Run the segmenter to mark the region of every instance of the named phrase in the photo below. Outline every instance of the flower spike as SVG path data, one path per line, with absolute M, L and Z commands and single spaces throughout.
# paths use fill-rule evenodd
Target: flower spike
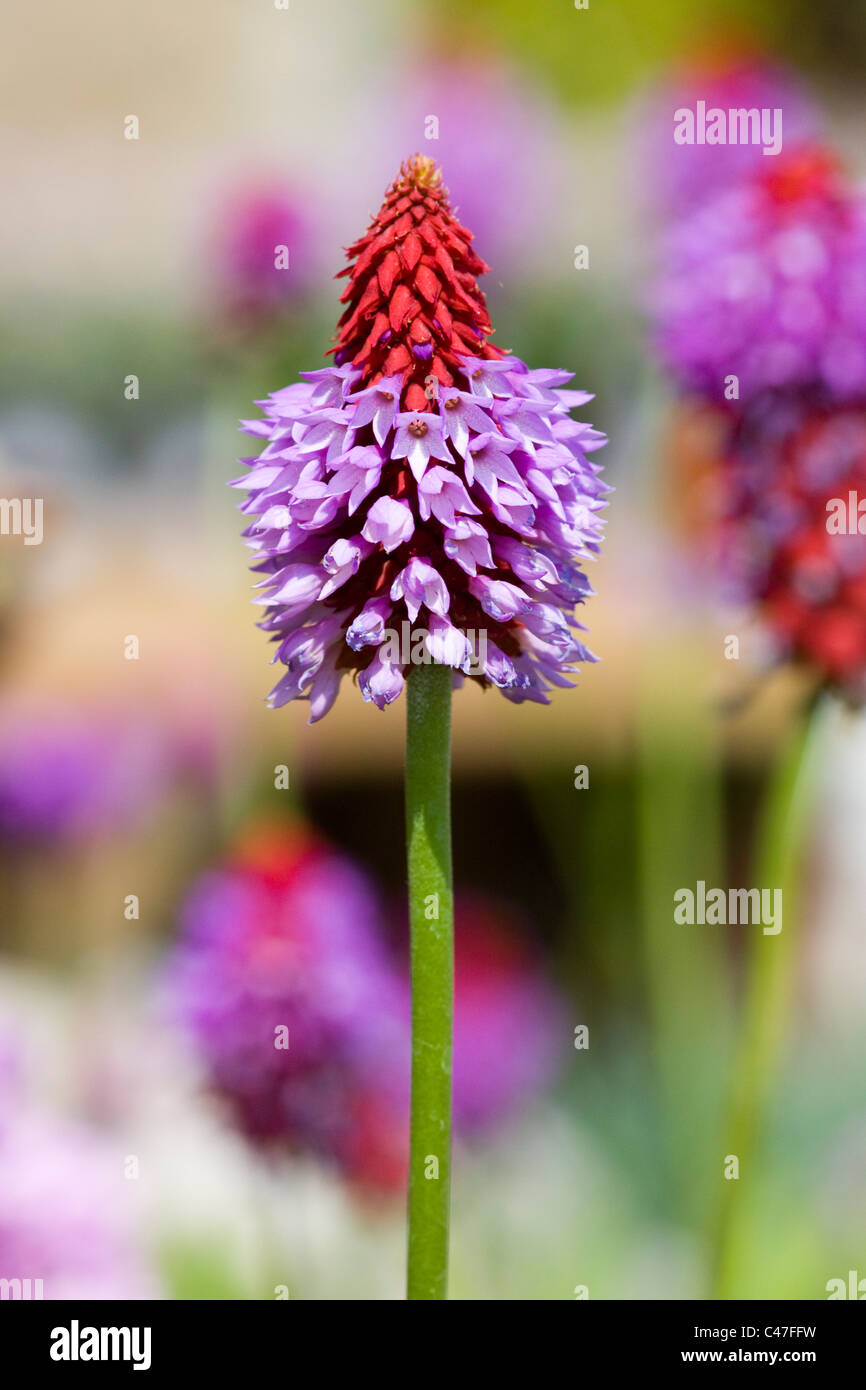
M 412 660 L 451 665 L 457 683 L 465 677 L 499 688 L 511 700 L 545 701 L 551 685 L 569 684 L 577 662 L 596 659 L 572 634 L 574 607 L 592 591 L 578 564 L 598 552 L 607 488 L 590 456 L 606 440 L 590 426 L 570 417 L 590 396 L 564 388 L 570 373 L 534 370 L 490 342 L 493 330 L 477 277 L 488 269 L 451 209 L 440 172 L 430 158 L 418 154 L 405 162 L 365 235 L 348 249 L 342 312 L 331 353 L 335 365 L 303 374 L 304 379 L 263 401 L 264 420 L 243 422 L 242 429 L 267 442 L 245 481 L 246 540 L 253 551 L 267 630 L 287 671 L 269 697 L 273 706 L 308 698 L 314 721 L 331 709 L 344 673 L 354 672 L 364 698 L 383 708 L 400 695 Z

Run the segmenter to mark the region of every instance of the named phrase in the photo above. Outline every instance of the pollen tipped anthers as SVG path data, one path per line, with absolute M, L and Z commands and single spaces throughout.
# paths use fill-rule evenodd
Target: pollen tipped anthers
M 576 637 L 573 611 L 592 591 L 580 564 L 598 553 L 607 488 L 590 456 L 607 441 L 593 427 L 570 416 L 592 396 L 566 388 L 570 372 L 532 369 L 488 341 L 493 330 L 476 277 L 487 269 L 452 211 L 437 167 L 418 154 L 404 164 L 365 236 L 348 249 L 347 284 L 331 365 L 259 402 L 265 418 L 241 426 L 266 444 L 237 486 L 247 489 L 245 536 L 254 556 L 263 629 L 270 633 L 286 672 L 270 695 L 273 706 L 308 698 L 313 721 L 331 708 L 344 673 L 355 672 L 363 697 L 383 708 L 400 695 L 411 663 L 430 660 L 453 666 L 458 684 L 465 676 L 500 688 L 508 699 L 545 701 L 551 685 L 569 685 L 575 662 L 596 659 Z

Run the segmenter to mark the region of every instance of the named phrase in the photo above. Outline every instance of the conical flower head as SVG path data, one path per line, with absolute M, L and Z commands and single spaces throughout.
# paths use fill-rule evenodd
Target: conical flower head
M 518 700 L 546 701 L 550 684 L 569 685 L 575 661 L 595 659 L 576 636 L 573 609 L 592 591 L 580 564 L 597 553 L 606 488 L 589 456 L 606 441 L 591 425 L 573 420 L 570 411 L 593 397 L 564 387 L 571 373 L 533 369 L 490 343 L 491 325 L 476 277 L 486 269 L 451 209 L 433 161 L 417 156 L 405 163 L 365 236 L 348 250 L 347 284 L 333 362 L 260 402 L 265 418 L 242 426 L 267 442 L 240 485 L 250 492 L 242 508 L 253 519 L 244 534 L 255 555 L 265 621 L 287 672 L 271 693 L 272 705 L 309 698 L 314 721 L 329 710 L 346 671 L 356 672 L 363 697 L 382 708 L 399 696 L 411 663 L 436 661 Z

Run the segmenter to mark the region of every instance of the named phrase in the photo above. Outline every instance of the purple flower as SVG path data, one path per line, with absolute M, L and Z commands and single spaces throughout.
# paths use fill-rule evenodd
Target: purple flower
M 493 419 L 482 410 L 476 397 L 469 393 L 452 388 L 441 391 L 440 406 L 445 437 L 453 442 L 455 449 L 459 455 L 464 456 L 469 440 L 470 429 L 477 433 L 482 433 L 495 427 Z
M 422 606 L 426 607 L 430 613 L 444 614 L 448 608 L 450 599 L 447 587 L 437 570 L 430 563 L 414 557 L 407 567 L 395 579 L 391 587 L 390 595 L 393 600 L 404 600 L 410 619 L 414 622 Z
M 866 387 L 866 198 L 851 194 L 840 182 L 833 159 L 819 149 L 777 157 L 771 168 L 709 201 L 672 233 L 663 261 L 665 269 L 655 292 L 656 338 L 661 354 L 683 386 L 721 405 L 733 400 L 735 411 L 765 391 L 811 391 L 838 404 L 862 397 Z
M 215 220 L 219 230 L 215 253 L 214 279 L 228 315 L 257 326 L 282 314 L 309 286 L 311 275 L 312 230 L 298 198 L 274 182 L 264 182 L 256 186 L 237 189 L 225 198 Z
M 462 362 L 462 374 L 468 381 L 475 397 L 483 398 L 491 404 L 495 396 L 505 399 L 519 393 L 516 383 L 509 383 L 508 378 L 515 369 L 519 372 L 527 372 L 524 364 L 505 358 L 500 360 L 471 357 L 463 357 Z M 564 380 L 569 380 L 569 375 L 564 373 Z
M 674 140 L 675 112 L 689 110 L 697 114 L 699 101 L 705 111 L 756 110 L 781 111 L 782 149 L 793 148 L 819 136 L 821 124 L 817 110 L 794 73 L 753 54 L 720 64 L 715 54 L 709 63 L 670 73 L 664 82 L 640 102 L 636 114 L 641 127 L 634 145 L 639 178 L 649 202 L 666 221 L 691 213 L 702 203 L 773 162 L 777 155 L 764 156 L 762 144 L 736 141 L 722 144 L 696 140 L 682 145 Z
M 446 527 L 454 528 L 457 524 L 459 513 L 461 517 L 481 514 L 481 509 L 473 503 L 465 486 L 455 472 L 446 468 L 435 466 L 426 472 L 418 486 L 418 502 L 421 519 L 426 522 L 432 515 Z
M 298 456 L 323 453 L 325 465 L 330 465 L 350 448 L 352 442 L 354 417 L 341 408 L 331 407 L 311 412 L 301 419 L 292 432 Z
M 452 456 L 447 449 L 442 419 L 415 412 L 405 412 L 396 417 L 396 433 L 391 448 L 391 455 L 395 458 L 406 458 L 416 482 L 420 482 L 431 458 L 440 459 L 448 463 L 452 462 Z
M 447 665 L 459 670 L 464 670 L 471 655 L 469 639 L 444 617 L 431 612 L 428 623 L 428 632 L 425 640 L 425 644 L 433 660 L 441 665 Z
M 393 426 L 399 410 L 399 401 L 402 390 L 402 374 L 388 378 L 383 378 L 373 386 L 352 396 L 350 400 L 358 405 L 353 418 L 356 428 L 371 423 L 376 441 L 380 446 L 384 444 L 389 432 Z
M 358 446 L 350 450 L 342 462 L 338 463 L 327 487 L 328 492 L 341 498 L 348 496 L 347 510 L 350 516 L 378 485 L 384 463 L 384 459 L 380 451 L 372 446 Z
M 348 860 L 299 831 L 291 833 L 252 827 L 230 862 L 198 880 L 183 911 L 181 935 L 167 968 L 167 1003 L 194 1043 L 207 1081 L 240 1131 L 264 1150 L 311 1154 L 334 1165 L 344 1176 L 381 1189 L 404 1187 L 408 1170 L 410 1007 L 405 975 L 386 947 L 385 915 L 366 878 Z M 454 1099 L 457 1134 L 466 1139 L 507 1121 L 549 1086 L 570 1043 L 559 999 L 521 933 L 498 906 L 470 897 L 457 906 Z M 466 642 L 445 619 L 432 619 L 429 641 L 458 662 Z
M 305 381 L 313 383 L 314 390 L 310 399 L 313 409 L 323 409 L 329 407 L 338 407 L 349 394 L 350 386 L 355 374 L 350 366 L 336 367 L 329 367 L 300 373 Z M 301 399 L 302 393 L 298 391 L 299 384 L 294 384 L 275 394 L 276 398 L 289 397 L 293 404 Z M 292 409 L 291 414 L 293 418 L 299 418 L 306 413 L 302 403 L 299 410 Z
M 493 503 L 498 502 L 500 481 L 513 483 L 518 496 L 531 503 L 529 491 L 523 486 L 521 475 L 508 456 L 517 446 L 516 441 L 507 439 L 497 432 L 489 431 L 473 437 L 468 447 L 464 461 L 467 482 L 471 485 L 477 482 Z
M 391 552 L 410 539 L 414 531 L 414 520 L 411 507 L 405 502 L 387 497 L 380 497 L 368 510 L 362 534 L 368 541 L 380 543 L 387 554 Z
M 475 575 L 479 566 L 492 568 L 494 564 L 487 529 L 482 525 L 463 516 L 455 516 L 451 526 L 446 526 L 444 548 L 446 555 L 457 562 L 468 574 Z
M 53 707 L 9 702 L 0 707 L 0 833 L 12 841 L 50 838 L 77 839 L 132 824 L 150 809 L 169 781 L 168 750 L 163 739 L 145 724 L 126 725 L 109 715 Z
M 549 641 L 549 609 L 556 608 L 565 629 L 578 626 L 572 610 L 592 592 L 580 567 L 599 550 L 607 489 L 589 455 L 606 442 L 590 425 L 570 417 L 591 396 L 565 388 L 571 374 L 557 369 L 534 370 L 489 343 L 490 323 L 474 277 L 485 269 L 451 210 L 432 161 L 417 157 L 405 165 L 366 236 L 353 246 L 333 369 L 323 369 L 263 402 L 264 419 L 242 427 L 267 443 L 239 485 L 249 493 L 243 506 L 267 630 L 289 671 L 271 694 L 271 704 L 310 698 L 312 719 L 328 712 L 344 673 L 355 671 L 363 697 L 382 709 L 400 695 L 406 678 L 406 648 L 381 650 L 391 634 L 419 621 L 424 631 L 409 653 L 440 653 L 456 673 L 505 690 L 510 699 L 545 701 L 552 685 L 570 684 L 574 660 L 593 661 L 592 653 L 572 640 Z M 479 635 L 480 668 L 464 672 L 469 633 Z M 430 615 L 445 619 L 457 635 L 429 628 Z M 483 656 L 484 641 L 495 649 L 492 660 Z M 311 638 L 289 641 L 299 631 Z
M 328 549 L 322 561 L 322 566 L 330 577 L 317 593 L 320 598 L 325 599 L 338 590 L 349 578 L 357 573 L 362 560 L 372 553 L 373 547 L 371 541 L 361 536 L 352 539 L 340 538 Z
M 402 692 L 405 680 L 400 663 L 384 647 L 380 647 L 375 653 L 371 662 L 359 675 L 359 686 L 365 701 L 374 703 L 381 709 L 392 703 Z
M 370 644 L 379 645 L 384 639 L 385 624 L 392 610 L 392 603 L 389 596 L 368 601 L 359 614 L 347 630 L 346 639 L 352 650 L 359 650 L 362 646 Z
M 370 1087 L 387 1097 L 393 1069 L 388 1059 L 405 1039 L 399 988 L 379 933 L 378 905 L 365 878 L 352 864 L 304 835 L 263 829 L 251 831 L 232 862 L 203 876 L 194 887 L 183 912 L 181 936 L 167 970 L 168 1004 L 196 1045 L 212 1090 L 222 1099 L 238 1128 L 251 1140 L 297 1152 L 312 1152 L 344 1166 L 351 1156 L 354 1096 Z

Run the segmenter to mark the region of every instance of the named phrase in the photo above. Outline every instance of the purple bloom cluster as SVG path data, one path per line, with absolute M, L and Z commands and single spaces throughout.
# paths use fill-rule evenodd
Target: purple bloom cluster
M 768 391 L 810 391 L 820 400 L 841 404 L 866 394 L 866 199 L 843 188 L 830 159 L 821 151 L 806 150 L 774 159 L 772 171 L 738 184 L 703 205 L 673 230 L 663 254 L 664 270 L 655 296 L 656 336 L 659 350 L 684 387 L 722 405 L 730 377 L 737 377 L 739 409 Z
M 821 122 L 816 108 L 794 72 L 752 53 L 719 62 L 715 47 L 710 61 L 672 71 L 639 105 L 640 132 L 635 142 L 639 178 L 646 189 L 647 200 L 665 222 L 691 213 L 702 203 L 767 166 L 776 156 L 764 157 L 762 144 L 742 142 L 677 144 L 673 136 L 676 111 L 687 109 L 696 112 L 700 102 L 705 111 L 756 110 L 780 111 L 783 148 L 794 148 L 819 137 Z
M 297 698 L 310 700 L 312 723 L 330 710 L 346 670 L 358 670 L 362 696 L 382 709 L 400 695 L 407 663 L 388 634 L 401 632 L 404 621 L 422 629 L 428 658 L 497 687 L 512 701 L 546 701 L 550 685 L 570 685 L 576 662 L 596 659 L 577 637 L 573 608 L 593 592 L 580 564 L 598 552 L 606 487 L 589 455 L 606 441 L 591 425 L 571 419 L 570 411 L 593 398 L 585 392 L 564 389 L 569 372 L 531 369 L 514 357 L 495 359 L 463 356 L 459 386 L 432 385 L 431 410 L 401 409 L 402 373 L 358 390 L 359 374 L 350 364 L 325 368 L 259 402 L 266 418 L 242 426 L 267 443 L 238 485 L 250 491 L 242 508 L 252 519 L 244 534 L 255 557 L 265 629 L 278 645 L 275 658 L 288 669 L 269 697 L 275 707 Z
M 306 843 L 273 839 L 255 865 L 236 863 L 206 874 L 195 886 L 183 913 L 182 936 L 168 972 L 171 1010 L 193 1037 L 213 1091 L 227 1102 L 237 1126 L 253 1141 L 309 1151 L 348 1164 L 354 1137 L 354 1094 L 375 1084 L 386 1089 L 395 1036 L 402 1037 L 401 998 L 378 935 L 377 905 L 363 876 L 353 866 L 332 853 Z
M 192 1038 L 210 1085 L 247 1139 L 265 1148 L 312 1154 L 333 1163 L 341 1174 L 372 1190 L 403 1188 L 407 1175 L 410 1053 L 410 1004 L 405 975 L 386 948 L 383 911 L 368 882 L 351 862 L 303 836 L 257 832 L 254 851 L 207 875 L 194 887 L 183 915 L 181 938 L 167 970 L 170 1009 Z M 479 899 L 457 901 L 454 1106 L 457 1133 L 465 1138 L 489 1129 L 536 1097 L 551 1080 L 566 1032 L 559 1001 L 518 932 L 511 931 L 501 912 Z
M 752 600 L 769 634 L 776 657 L 801 663 L 826 686 L 854 703 L 862 703 L 866 684 L 866 586 L 857 524 L 834 530 L 830 520 L 838 504 L 861 495 L 864 469 L 863 409 L 866 402 L 866 196 L 848 186 L 832 151 L 808 146 L 773 160 L 773 170 L 754 175 L 703 207 L 673 233 L 657 300 L 659 346 L 683 388 L 726 410 L 727 422 L 717 471 L 723 522 L 719 537 L 726 576 L 738 597 Z
M 224 200 L 217 214 L 218 237 L 213 256 L 215 288 L 227 314 L 255 326 L 264 324 L 277 316 L 308 287 L 311 277 L 310 263 L 312 231 L 301 200 L 272 180 L 263 181 L 256 186 L 234 188 Z

